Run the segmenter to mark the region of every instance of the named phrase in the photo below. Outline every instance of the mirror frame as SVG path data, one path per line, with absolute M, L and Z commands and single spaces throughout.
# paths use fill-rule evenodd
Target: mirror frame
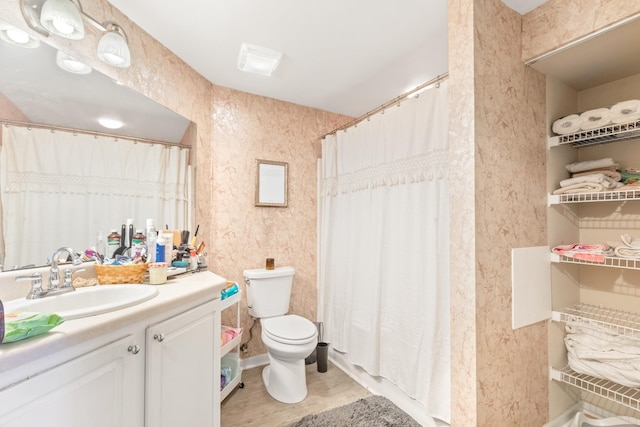
M 288 163 L 284 162 L 272 161 L 257 159 L 256 189 L 255 198 L 255 206 L 266 207 L 288 207 L 288 202 L 287 198 L 288 194 L 287 182 L 288 168 Z

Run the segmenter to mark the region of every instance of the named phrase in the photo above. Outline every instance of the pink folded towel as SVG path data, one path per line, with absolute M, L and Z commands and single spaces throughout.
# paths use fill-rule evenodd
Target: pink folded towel
M 552 250 L 555 254 L 577 259 L 594 262 L 604 262 L 606 256 L 610 256 L 613 255 L 613 249 L 608 245 L 603 243 L 599 244 L 591 244 L 575 243 L 575 244 L 555 246 Z

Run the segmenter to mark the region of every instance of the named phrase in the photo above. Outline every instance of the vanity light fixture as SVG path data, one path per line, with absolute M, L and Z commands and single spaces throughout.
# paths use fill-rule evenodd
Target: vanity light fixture
M 107 31 L 102 37 L 99 42 L 97 50 L 98 57 L 104 62 L 110 65 L 117 67 L 125 68 L 130 66 L 130 53 L 126 34 L 122 28 L 117 24 L 108 20 L 103 25 Z
M 88 74 L 92 71 L 91 67 L 76 59 L 70 55 L 58 50 L 56 56 L 56 64 L 62 69 L 69 72 L 76 74 Z
M 20 0 L 21 11 L 28 25 L 34 30 L 47 37 L 53 34 L 64 38 L 78 40 L 84 38 L 84 20 L 103 34 L 97 46 L 97 56 L 105 63 L 112 66 L 124 68 L 130 66 L 131 60 L 127 37 L 122 27 L 113 21 L 108 21 L 101 23 L 84 12 L 80 0 Z
M 241 47 L 238 59 L 238 68 L 243 71 L 250 72 L 266 76 L 271 76 L 273 72 L 277 67 L 282 57 L 282 53 L 260 46 L 244 43 L 243 43 Z
M 19 47 L 28 48 L 37 48 L 40 44 L 40 40 L 33 37 L 26 32 L 21 30 L 5 21 L 0 19 L 0 40 Z
M 82 9 L 80 3 L 75 4 L 72 0 L 47 0 L 43 3 L 40 15 L 40 23 L 51 33 L 68 39 L 79 40 L 84 37 L 84 29 Z

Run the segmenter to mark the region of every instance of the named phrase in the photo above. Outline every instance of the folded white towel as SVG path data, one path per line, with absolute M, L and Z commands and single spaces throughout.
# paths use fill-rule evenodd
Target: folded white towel
M 632 122 L 640 119 L 640 100 L 629 100 L 627 101 L 619 102 L 610 108 L 610 118 L 613 123 L 618 124 Z
M 608 167 L 619 167 L 619 165 L 614 162 L 612 158 L 603 158 L 601 159 L 584 161 L 571 163 L 566 165 L 566 169 L 571 173 L 574 173 Z
M 567 348 L 567 353 L 569 365 L 575 372 L 583 373 L 616 382 L 629 387 L 640 387 L 640 347 L 637 339 L 609 332 L 595 325 L 586 325 L 575 322 L 567 322 L 566 329 L 565 344 Z
M 623 246 L 619 246 L 615 247 L 614 252 L 617 257 L 631 259 L 639 259 L 640 257 L 640 249 L 629 248 L 629 247 L 622 245 Z
M 572 114 L 565 117 L 558 119 L 553 123 L 552 127 L 552 131 L 557 134 L 561 135 L 573 133 L 580 131 L 581 127 L 580 128 L 581 120 L 579 114 Z
M 595 183 L 578 183 L 564 187 L 554 190 L 552 194 L 557 195 L 565 194 L 569 194 L 588 193 L 599 192 L 607 190 L 603 185 Z
M 570 186 L 575 184 L 588 183 L 594 183 L 603 185 L 605 189 L 610 189 L 618 187 L 619 182 L 605 175 L 600 173 L 595 174 L 591 174 L 578 176 L 562 180 L 560 183 L 560 187 L 565 187 Z
M 599 108 L 597 109 L 589 110 L 582 113 L 580 116 L 581 123 L 580 124 L 582 130 L 590 130 L 605 126 L 611 123 L 610 112 L 609 108 Z
M 592 170 L 583 172 L 572 173 L 571 177 L 576 177 L 588 175 L 593 174 L 600 173 L 616 181 L 621 181 L 622 177 L 621 173 L 615 170 L 601 169 L 594 169 L 596 170 Z

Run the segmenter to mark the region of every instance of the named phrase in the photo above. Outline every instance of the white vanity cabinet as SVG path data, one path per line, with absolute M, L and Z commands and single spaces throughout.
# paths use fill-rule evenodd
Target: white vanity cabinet
M 37 374 L 32 377 L 0 391 L 0 426 L 15 427 L 54 426 L 78 427 L 85 426 L 127 426 L 136 427 L 144 424 L 144 356 L 141 345 L 144 336 L 140 333 L 128 335 L 56 367 Z
M 176 316 L 148 327 L 146 331 L 146 389 L 147 387 L 145 425 L 149 427 L 170 427 L 183 425 L 191 427 L 219 425 L 219 412 L 214 391 L 219 389 L 219 345 L 217 339 L 220 334 L 220 315 L 215 305 L 217 301 L 212 301 Z
M 159 288 L 158 296 L 137 306 L 105 314 L 67 321 L 44 336 L 0 346 L 0 427 L 28 427 L 39 426 L 62 427 L 144 427 L 180 426 L 197 427 L 219 427 L 220 377 L 220 291 L 226 284 L 226 280 L 209 272 L 204 272 L 176 280 Z

